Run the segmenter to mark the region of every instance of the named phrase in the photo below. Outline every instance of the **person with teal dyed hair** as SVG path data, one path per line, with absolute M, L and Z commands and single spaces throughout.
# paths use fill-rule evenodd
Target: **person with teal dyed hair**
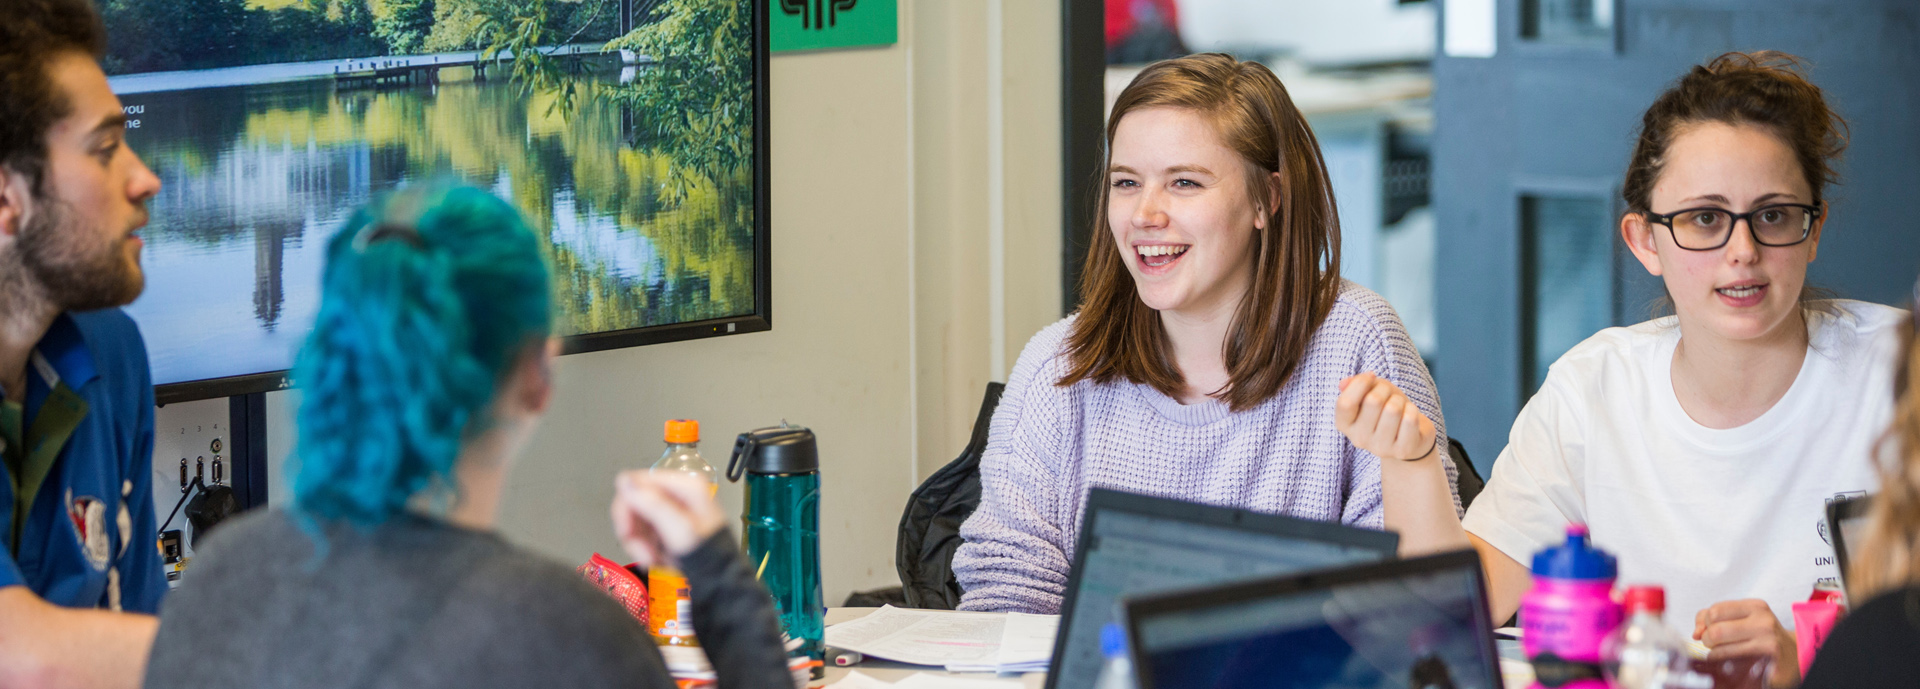
M 357 211 L 329 243 L 319 314 L 294 371 L 294 381 L 303 391 L 288 507 L 243 516 L 213 532 L 181 586 L 166 603 L 146 676 L 146 687 L 674 687 L 661 656 L 639 621 L 568 568 L 505 542 L 494 530 L 503 479 L 553 397 L 551 280 L 538 237 L 513 207 L 478 189 L 439 183 L 404 189 Z M 676 563 L 693 582 L 693 620 L 724 689 L 791 688 L 772 601 L 738 553 L 719 508 L 705 486 L 632 472 L 619 477 L 612 515 L 622 543 L 642 564 Z

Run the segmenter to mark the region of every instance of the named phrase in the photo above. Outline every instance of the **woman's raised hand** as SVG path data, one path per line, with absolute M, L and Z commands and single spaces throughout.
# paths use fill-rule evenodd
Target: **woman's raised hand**
M 645 567 L 664 565 L 672 566 L 722 528 L 726 520 L 709 484 L 695 477 L 677 474 L 654 474 L 646 470 L 624 471 L 616 476 L 616 493 L 611 506 L 611 514 L 616 536 L 629 555 L 639 564 Z
M 1391 382 L 1372 373 L 1361 373 L 1341 381 L 1341 392 L 1336 401 L 1336 426 L 1356 447 L 1371 453 L 1382 460 L 1419 460 L 1435 455 L 1437 434 L 1434 423 L 1416 408 L 1401 390 Z

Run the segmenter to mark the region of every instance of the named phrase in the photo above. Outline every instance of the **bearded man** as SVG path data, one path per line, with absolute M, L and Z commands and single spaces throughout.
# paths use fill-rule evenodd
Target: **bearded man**
M 157 551 L 151 488 L 153 400 L 146 348 L 133 321 L 117 308 L 134 300 L 144 288 L 138 231 L 147 221 L 146 203 L 159 191 L 160 181 L 125 144 L 122 108 L 98 63 L 106 42 L 100 20 L 89 0 L 0 0 L 0 218 L 0 452 L 0 636 L 0 687 L 138 687 L 157 624 L 153 616 L 166 589 Z

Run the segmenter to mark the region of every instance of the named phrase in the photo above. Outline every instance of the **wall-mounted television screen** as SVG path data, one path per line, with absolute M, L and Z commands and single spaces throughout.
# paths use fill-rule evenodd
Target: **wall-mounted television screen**
M 163 181 L 144 234 L 147 289 L 128 309 L 143 330 L 161 403 L 251 393 L 280 388 L 316 313 L 325 243 L 357 205 L 408 182 L 456 176 L 515 203 L 545 236 L 556 278 L 557 329 L 572 353 L 770 328 L 767 216 L 766 2 L 753 0 L 99 0 L 111 47 L 102 62 L 128 113 L 128 142 Z

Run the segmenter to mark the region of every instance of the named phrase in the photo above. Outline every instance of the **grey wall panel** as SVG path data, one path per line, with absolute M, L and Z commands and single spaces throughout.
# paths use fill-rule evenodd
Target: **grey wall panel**
M 1519 384 L 1519 361 L 1517 204 L 1506 197 L 1519 143 L 1512 136 L 1516 103 L 1510 65 L 1497 59 L 1441 59 L 1436 61 L 1433 197 L 1437 223 L 1436 300 L 1440 348 L 1435 371 L 1450 435 L 1461 439 L 1484 472 L 1503 443 Z

